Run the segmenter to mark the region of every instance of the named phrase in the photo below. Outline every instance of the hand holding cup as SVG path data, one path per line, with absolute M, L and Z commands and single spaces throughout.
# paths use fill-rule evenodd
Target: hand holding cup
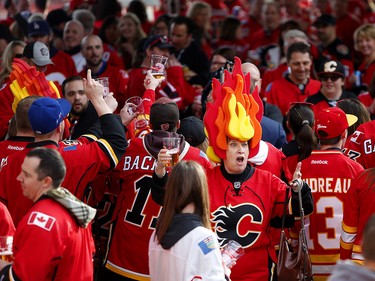
M 103 97 L 105 98 L 109 93 L 109 82 L 108 77 L 101 77 L 94 79 L 96 81 L 101 85 L 103 86 Z
M 227 244 L 223 249 L 222 254 L 224 264 L 230 269 L 235 265 L 237 260 L 244 254 L 244 250 L 240 244 L 234 240 L 229 240 Z
M 135 117 L 136 115 L 137 119 L 136 121 L 135 119 L 135 126 L 138 130 L 139 129 L 146 127 L 148 124 L 148 122 L 145 117 L 144 114 L 143 100 L 140 96 L 136 96 L 129 98 L 125 103 L 125 105 L 129 114 L 130 115 Z
M 165 167 L 172 167 L 177 163 L 179 159 L 180 149 L 180 138 L 172 137 L 167 137 L 162 139 L 163 143 L 163 147 L 168 151 L 165 152 L 171 156 L 171 161 L 165 165 L 167 166 Z
M 165 70 L 167 61 L 168 61 L 168 57 L 167 57 L 160 55 L 152 54 L 151 57 L 151 72 L 153 76 L 157 79 L 162 78 L 164 78 L 165 74 Z

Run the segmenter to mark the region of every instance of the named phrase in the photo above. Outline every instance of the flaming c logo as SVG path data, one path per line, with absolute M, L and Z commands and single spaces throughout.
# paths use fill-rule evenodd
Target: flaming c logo
M 226 207 L 222 206 L 212 213 L 213 218 L 211 220 L 214 225 L 214 228 L 221 246 L 225 245 L 230 240 L 234 240 L 240 243 L 244 249 L 253 245 L 258 239 L 261 233 L 260 229 L 264 219 L 264 215 L 259 207 L 253 204 L 246 203 L 239 205 Z
M 338 64 L 334 61 L 330 61 L 324 64 L 324 72 L 332 72 L 336 71 L 337 65 Z

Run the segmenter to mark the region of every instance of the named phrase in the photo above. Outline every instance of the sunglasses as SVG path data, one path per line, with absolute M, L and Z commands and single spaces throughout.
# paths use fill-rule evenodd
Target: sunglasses
M 339 79 L 343 77 L 336 75 L 329 75 L 327 76 L 322 76 L 319 78 L 323 81 L 327 82 L 329 79 L 333 82 L 337 81 Z
M 19 58 L 19 59 L 23 57 L 23 54 L 16 54 L 15 53 L 14 58 Z

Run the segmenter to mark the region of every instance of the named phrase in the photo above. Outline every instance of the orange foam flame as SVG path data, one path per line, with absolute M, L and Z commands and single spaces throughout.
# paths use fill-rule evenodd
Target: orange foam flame
M 15 58 L 12 63 L 12 71 L 10 75 L 10 89 L 14 95 L 14 99 L 12 105 L 13 112 L 15 110 L 19 101 L 26 97 L 30 95 L 35 95 L 48 97 L 55 98 L 60 98 L 59 92 L 57 88 L 52 81 L 48 81 L 45 77 L 44 73 L 37 71 L 35 67 L 28 65 L 27 63 L 20 59 Z
M 214 79 L 212 84 L 213 92 L 213 103 L 207 104 L 207 110 L 204 119 L 206 133 L 209 139 L 210 145 L 206 152 L 211 161 L 218 162 L 226 158 L 227 143 L 227 139 L 234 139 L 242 142 L 249 141 L 249 145 L 250 149 L 257 149 L 262 133 L 260 123 L 263 113 L 263 105 L 258 93 L 257 88 L 250 94 L 250 75 L 248 74 L 244 77 L 241 67 L 241 62 L 239 58 L 236 58 L 232 74 L 225 70 L 224 81 L 222 85 L 218 80 Z

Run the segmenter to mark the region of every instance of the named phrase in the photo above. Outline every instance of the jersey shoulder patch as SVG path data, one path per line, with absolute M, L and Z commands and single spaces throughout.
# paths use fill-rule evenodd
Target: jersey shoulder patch
M 46 214 L 40 212 L 36 212 L 36 211 L 30 214 L 27 224 L 30 225 L 34 225 L 50 232 L 56 220 L 55 218 Z
M 218 247 L 217 243 L 215 243 L 215 241 L 212 236 L 208 236 L 208 237 L 199 242 L 198 245 L 202 251 L 205 256 L 207 254 Z

